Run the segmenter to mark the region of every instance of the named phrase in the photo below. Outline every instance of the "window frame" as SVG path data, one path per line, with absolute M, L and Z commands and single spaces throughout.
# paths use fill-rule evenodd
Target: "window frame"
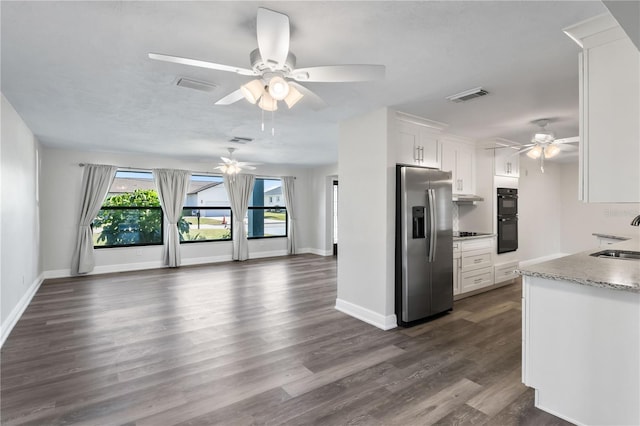
M 102 205 L 98 214 L 103 210 L 159 210 L 161 214 L 160 225 L 160 242 L 148 243 L 123 244 L 113 245 L 93 245 L 93 249 L 119 248 L 132 247 L 155 246 L 160 246 L 164 244 L 164 212 L 161 206 L 110 206 L 104 207 Z M 93 234 L 93 220 L 90 226 Z
M 180 244 L 205 243 L 228 242 L 233 242 L 233 225 L 232 227 L 233 219 L 233 214 L 232 210 L 230 206 L 213 206 L 203 207 L 183 206 L 183 210 L 189 210 L 187 209 L 196 210 L 228 210 L 230 219 L 229 224 L 230 238 L 226 239 L 222 239 L 198 240 L 184 240 L 180 241 Z
M 284 235 L 255 236 L 247 236 L 247 240 L 269 239 L 276 238 L 288 238 L 288 212 L 285 206 L 249 206 L 248 209 L 247 214 L 252 210 L 261 210 L 265 211 L 269 210 L 280 209 L 284 210 L 285 216 L 284 225 L 285 223 L 285 231 Z

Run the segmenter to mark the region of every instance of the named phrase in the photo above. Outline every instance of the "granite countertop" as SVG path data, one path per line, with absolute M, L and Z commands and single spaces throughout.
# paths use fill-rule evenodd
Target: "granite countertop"
M 640 251 L 640 238 L 634 238 L 604 247 L 594 248 L 590 250 L 532 265 L 516 270 L 519 275 L 538 277 L 555 280 L 562 280 L 597 287 L 614 289 L 640 293 L 640 261 L 593 257 L 589 254 L 604 250 L 617 250 Z
M 454 236 L 453 239 L 453 241 L 459 241 L 475 239 L 487 238 L 491 238 L 495 236 L 497 234 L 484 234 L 480 235 L 470 236 L 458 237 Z
M 632 237 L 628 236 L 617 235 L 600 233 L 592 233 L 592 235 L 600 238 L 604 238 L 616 240 L 624 241 L 632 239 Z

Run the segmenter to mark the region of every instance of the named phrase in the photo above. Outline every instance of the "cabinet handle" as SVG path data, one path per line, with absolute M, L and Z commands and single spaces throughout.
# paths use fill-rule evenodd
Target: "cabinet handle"
M 478 263 L 482 262 L 482 259 L 474 259 L 474 263 Z
M 482 278 L 478 278 L 474 280 L 474 283 L 480 283 L 482 280 Z
M 424 161 L 424 147 L 422 146 L 420 146 L 420 160 L 421 162 Z

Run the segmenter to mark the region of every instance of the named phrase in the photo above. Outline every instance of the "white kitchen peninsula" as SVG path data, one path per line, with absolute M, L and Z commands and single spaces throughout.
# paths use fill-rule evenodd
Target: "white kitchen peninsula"
M 535 389 L 537 407 L 576 424 L 595 425 L 640 425 L 640 260 L 609 259 L 589 256 L 604 248 L 595 248 L 589 251 L 530 266 L 517 271 L 523 276 L 523 383 Z M 640 251 L 640 238 L 606 247 L 612 249 Z

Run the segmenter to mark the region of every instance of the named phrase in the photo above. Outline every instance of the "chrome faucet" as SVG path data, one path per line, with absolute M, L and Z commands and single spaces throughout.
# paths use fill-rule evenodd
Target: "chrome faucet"
M 640 215 L 638 215 L 632 220 L 631 225 L 634 226 L 640 226 Z

